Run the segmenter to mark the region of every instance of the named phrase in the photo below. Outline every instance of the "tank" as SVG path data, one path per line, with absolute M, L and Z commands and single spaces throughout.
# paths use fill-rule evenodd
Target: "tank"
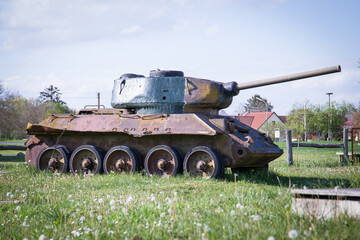
M 70 171 L 74 174 L 86 174 L 111 173 L 124 174 L 133 173 L 144 168 L 148 175 L 174 176 L 183 172 L 195 177 L 214 178 L 222 178 L 225 168 L 231 168 L 234 172 L 244 168 L 267 167 L 268 163 L 281 156 L 284 152 L 272 142 L 271 138 L 231 117 L 218 115 L 219 110 L 230 106 L 234 97 L 242 90 L 322 75 L 341 71 L 340 66 L 326 68 L 254 82 L 244 83 L 229 82 L 225 83 L 190 77 L 185 77 L 183 72 L 155 70 L 150 72 L 148 77 L 136 74 L 124 74 L 114 81 L 111 104 L 112 109 L 98 108 L 81 110 L 75 114 L 62 115 L 54 114 L 37 124 L 28 124 L 27 129 L 28 139 L 25 144 L 27 148 L 25 158 L 26 164 L 35 166 L 39 170 L 48 170 L 60 174 Z

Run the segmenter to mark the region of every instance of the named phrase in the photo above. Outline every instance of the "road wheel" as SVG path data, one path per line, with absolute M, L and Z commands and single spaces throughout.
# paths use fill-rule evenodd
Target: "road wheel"
M 77 174 L 87 174 L 92 175 L 100 173 L 102 169 L 102 161 L 103 157 L 102 153 L 100 149 L 94 146 L 90 145 L 84 145 L 75 149 L 75 150 L 72 154 L 70 160 L 70 169 L 72 173 Z
M 179 153 L 172 147 L 164 145 L 159 145 L 152 148 L 147 154 L 145 158 L 145 169 L 147 174 L 150 175 L 173 176 L 181 172 L 181 159 Z
M 60 145 L 56 145 L 52 147 L 45 148 L 40 152 L 37 158 L 36 165 L 36 166 L 39 171 L 44 170 L 49 170 L 53 172 L 55 174 L 60 174 L 64 173 L 68 171 L 68 167 L 70 152 L 65 146 Z
M 184 161 L 184 165 L 183 167 L 185 172 L 186 172 L 191 176 L 195 177 L 212 178 L 219 178 L 223 177 L 224 171 L 224 165 L 223 160 L 216 150 L 205 146 L 200 146 L 194 148 L 186 154 Z
M 136 151 L 133 149 L 129 147 L 125 146 L 115 146 L 108 151 L 104 159 L 103 165 L 104 173 L 133 173 L 138 170 L 140 169 L 140 160 Z

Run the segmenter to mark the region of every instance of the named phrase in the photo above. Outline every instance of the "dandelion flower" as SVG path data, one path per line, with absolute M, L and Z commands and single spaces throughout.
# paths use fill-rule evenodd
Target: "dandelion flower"
M 160 215 L 161 217 L 165 217 L 165 213 L 163 211 Z
M 108 231 L 108 235 L 110 235 L 114 234 L 114 231 L 110 230 Z
M 107 195 L 108 200 L 111 196 L 109 195 Z
M 68 197 L 69 199 L 73 197 L 72 196 L 71 193 Z
M 210 231 L 210 227 L 206 225 L 204 225 L 204 231 L 206 232 Z
M 100 222 L 103 218 L 102 215 L 98 215 L 97 218 Z
M 104 202 L 104 201 L 101 197 L 98 201 L 100 204 Z
M 290 239 L 294 239 L 298 237 L 298 232 L 295 230 L 290 230 L 288 234 L 288 236 Z
M 114 205 L 115 204 L 115 200 L 111 200 L 110 203 L 110 205 Z
M 20 208 L 22 207 L 18 206 L 14 209 L 18 211 L 22 209 Z
M 261 216 L 257 215 L 252 215 L 251 217 L 254 221 L 258 221 L 261 220 Z
M 230 214 L 233 215 L 235 215 L 235 210 L 231 210 Z
M 39 236 L 39 240 L 46 240 L 48 238 L 43 234 Z
M 272 236 L 271 236 L 267 239 L 270 240 L 274 240 L 276 239 Z
M 241 209 L 243 209 L 245 207 L 243 206 L 239 203 L 237 203 L 236 206 L 236 208 Z
M 79 218 L 80 222 L 86 221 L 85 220 L 85 216 L 81 216 L 83 217 L 80 217 L 80 220 Z

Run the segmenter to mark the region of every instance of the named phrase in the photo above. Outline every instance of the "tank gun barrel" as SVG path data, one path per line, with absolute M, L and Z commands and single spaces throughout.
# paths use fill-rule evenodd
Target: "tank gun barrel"
M 261 80 L 245 83 L 243 83 L 237 84 L 236 89 L 239 90 L 237 91 L 246 89 L 259 87 L 269 85 L 293 81 L 301 79 L 324 75 L 339 72 L 341 72 L 341 67 L 339 64 L 338 66 L 334 66 L 320 69 L 313 70 L 299 73 L 277 77 Z

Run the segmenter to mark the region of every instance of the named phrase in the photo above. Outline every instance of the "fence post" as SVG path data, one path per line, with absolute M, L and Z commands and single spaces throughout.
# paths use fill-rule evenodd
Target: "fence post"
M 289 166 L 293 165 L 293 161 L 292 146 L 291 131 L 292 130 L 287 128 L 286 131 L 286 140 L 287 156 L 287 162 L 288 166 Z
M 349 158 L 348 153 L 348 129 L 344 127 L 343 134 L 343 140 L 344 150 L 343 161 L 344 165 L 347 165 L 347 162 Z

